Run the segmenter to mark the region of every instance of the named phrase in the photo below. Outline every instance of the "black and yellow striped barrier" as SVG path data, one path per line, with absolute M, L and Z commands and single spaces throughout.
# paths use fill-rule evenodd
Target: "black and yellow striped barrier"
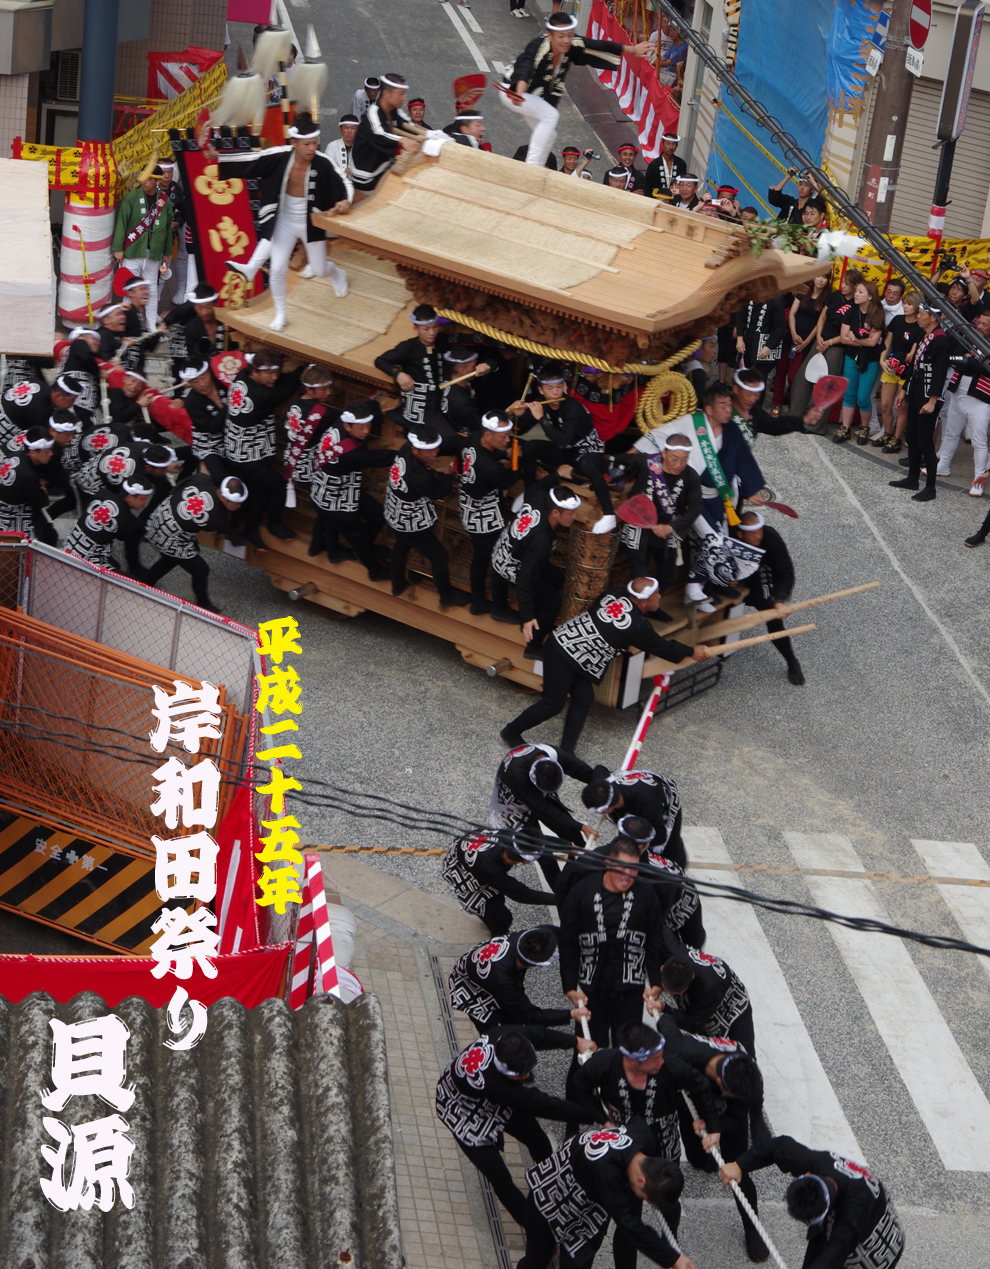
M 0 806 L 0 906 L 104 947 L 145 956 L 155 937 L 150 929 L 164 905 L 155 887 L 155 861 L 150 842 L 148 856 L 84 840 L 71 831 L 63 831 Z

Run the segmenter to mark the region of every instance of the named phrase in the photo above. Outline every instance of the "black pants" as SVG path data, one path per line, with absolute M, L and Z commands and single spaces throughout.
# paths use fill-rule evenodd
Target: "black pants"
M 789 669 L 793 668 L 800 669 L 798 660 L 793 650 L 793 645 L 789 636 L 772 642 L 772 645 L 784 659 Z M 766 623 L 767 633 L 775 633 L 785 629 L 784 622 L 778 618 Z M 768 603 L 764 605 L 757 605 L 758 610 L 765 611 L 774 606 Z M 933 470 L 929 466 L 929 471 Z
M 446 600 L 452 593 L 447 552 L 431 528 L 413 533 L 395 533 L 395 542 L 392 550 L 391 569 L 391 579 L 393 587 L 402 587 L 406 581 L 406 563 L 410 551 L 414 549 L 427 558 L 431 566 L 434 583 L 442 601 Z
M 269 525 L 280 524 L 285 506 L 285 481 L 273 465 L 273 459 L 249 463 L 237 463 L 227 460 L 230 475 L 242 479 L 249 491 L 248 501 L 241 506 L 241 524 L 244 532 L 256 532 L 265 518 Z
M 198 460 L 205 468 L 210 477 L 218 488 L 226 477 L 235 474 L 232 468 L 222 454 L 216 453 L 210 453 Z
M 500 1145 L 478 1146 L 468 1146 L 458 1141 L 459 1147 L 488 1181 L 499 1200 L 517 1223 L 521 1226 L 525 1223 L 526 1207 L 526 1198 L 513 1179 L 506 1164 Z M 527 1149 L 534 1162 L 540 1162 L 549 1157 L 553 1148 L 546 1134 L 534 1116 L 516 1111 L 505 1126 L 505 1132 L 514 1137 Z
M 664 857 L 675 863 L 683 870 L 688 870 L 686 851 L 682 835 L 682 828 L 683 810 L 679 808 L 668 838 L 660 852 Z
M 516 1269 L 547 1269 L 551 1262 L 556 1245 L 556 1239 L 548 1223 L 538 1210 L 531 1196 L 527 1201 L 525 1212 L 526 1250 Z M 561 1247 L 559 1269 L 590 1269 L 607 1232 L 609 1221 L 605 1220 L 600 1229 L 572 1255 Z M 613 1237 L 613 1262 L 616 1269 L 637 1269 L 637 1250 L 617 1227 Z M 664 1210 L 663 1214 L 675 1237 L 679 1226 L 680 1204 Z M 636 1202 L 640 1214 L 642 1210 L 642 1200 Z
M 726 1031 L 729 1038 L 743 1045 L 750 1056 L 755 1059 L 756 1055 L 754 1022 L 751 1004 L 732 1023 Z
M 919 406 L 908 400 L 905 433 L 908 449 L 908 478 L 915 483 L 919 482 L 922 467 L 926 468 L 926 488 L 934 488 L 936 483 L 937 458 L 934 442 L 934 436 L 937 419 L 937 411 L 922 413 Z
M 562 650 L 555 640 L 551 639 L 546 643 L 543 659 L 543 688 L 541 697 L 505 727 L 508 732 L 521 734 L 567 709 L 560 748 L 568 752 L 574 751 L 594 699 L 594 682 L 583 673 L 572 658 Z
M 492 935 L 497 937 L 506 934 L 511 927 L 513 918 L 510 910 L 504 898 L 500 896 L 494 896 L 486 901 L 482 912 L 480 916 Z
M 329 551 L 337 549 L 340 535 L 348 542 L 360 562 L 369 570 L 379 567 L 374 550 L 374 541 L 384 524 L 382 505 L 369 494 L 361 491 L 357 512 L 337 512 L 318 509 L 312 537 L 312 546 Z
M 560 606 L 564 574 L 557 566 L 547 563 L 542 568 L 535 591 L 535 608 L 534 613 L 539 629 L 533 642 L 538 648 L 553 629 Z M 497 573 L 492 573 L 492 597 L 495 608 L 503 610 L 508 608 L 508 595 L 509 583 Z
M 670 545 L 670 539 L 657 537 L 647 529 L 642 529 L 641 548 L 635 551 L 626 548 L 629 560 L 630 578 L 653 576 L 659 581 L 661 593 L 670 585 L 676 574 L 676 552 Z
M 155 585 L 176 566 L 188 573 L 191 579 L 192 587 L 196 601 L 203 606 L 212 606 L 208 591 L 209 566 L 200 554 L 190 559 L 179 559 L 161 554 L 159 558 L 146 572 L 142 580 L 148 585 Z
M 683 1098 L 679 1097 L 678 1115 L 685 1154 L 692 1166 L 700 1171 L 714 1173 L 718 1167 L 711 1155 L 705 1152 L 692 1126 L 692 1119 Z M 749 1147 L 749 1133 L 745 1126 L 725 1129 L 724 1125 L 720 1137 L 719 1149 L 726 1163 L 733 1162 Z M 754 1211 L 758 1211 L 757 1191 L 751 1174 L 746 1173 L 740 1185 L 740 1189 Z M 755 1228 L 751 1219 L 745 1211 L 733 1191 L 733 1195 L 745 1230 Z
M 484 604 L 486 600 L 486 583 L 491 561 L 492 552 L 502 530 L 496 530 L 490 533 L 471 533 L 472 553 L 470 569 L 470 589 L 472 601 L 475 605 Z

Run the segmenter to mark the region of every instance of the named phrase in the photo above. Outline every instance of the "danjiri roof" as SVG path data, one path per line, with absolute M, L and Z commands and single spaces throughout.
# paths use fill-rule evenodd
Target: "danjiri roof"
M 713 268 L 708 261 L 731 240 L 733 226 L 647 198 L 459 145 L 446 144 L 435 158 L 417 157 L 400 172 L 401 161 L 385 175 L 373 195 L 344 216 L 316 212 L 313 220 L 348 244 L 440 277 L 607 328 L 650 336 L 710 314 L 727 292 L 751 292 L 753 297 L 781 293 L 821 268 L 810 258 L 771 248 L 758 256 L 748 251 Z
M 129 1027 L 125 1084 L 134 1084 L 135 1102 L 124 1115 L 134 1147 L 128 1177 L 134 1191 L 133 1209 L 118 1202 L 106 1215 L 97 1208 L 62 1213 L 46 1199 L 38 1181 L 53 1174 L 40 1149 L 57 1145 L 43 1126 L 42 1094 L 52 1088 L 52 1016 L 69 1024 L 108 1013 L 103 1000 L 88 993 L 60 1006 L 39 992 L 16 1005 L 0 1000 L 3 1162 L 0 1166 L 0 1263 L 7 1269 L 326 1269 L 347 1264 L 359 1269 L 399 1269 L 401 1263 L 383 1026 L 377 999 L 366 995 L 348 1005 L 331 996 L 316 997 L 296 1012 L 274 999 L 249 1011 L 230 998 L 209 1007 L 207 1034 L 190 1052 L 173 1052 L 162 1043 L 170 1037 L 164 1014 L 138 998 L 127 999 L 113 1011 Z M 97 1096 L 73 1096 L 56 1118 L 77 1125 L 116 1113 Z

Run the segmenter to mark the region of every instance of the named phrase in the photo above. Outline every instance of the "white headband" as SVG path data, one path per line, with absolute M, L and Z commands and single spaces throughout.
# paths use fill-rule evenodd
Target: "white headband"
M 562 384 L 566 382 L 565 376 L 558 376 L 556 377 L 541 377 L 537 379 L 540 386 L 548 386 L 558 384 Z
M 740 372 L 736 370 L 733 376 L 733 383 L 747 391 L 760 392 L 766 387 L 765 382 L 761 380 L 757 383 L 748 383 L 741 379 Z
M 149 381 L 141 374 L 131 369 L 127 369 L 124 374 L 129 377 L 133 377 L 145 384 L 149 384 Z
M 145 465 L 161 469 L 166 468 L 177 461 L 177 456 L 174 450 L 170 447 L 165 446 L 163 447 L 167 452 L 168 456 L 164 462 L 157 462 L 146 457 L 142 459 Z
M 115 304 L 107 305 L 98 312 L 97 316 L 102 319 L 113 314 L 113 313 L 126 307 L 121 303 L 117 303 Z
M 387 75 L 381 75 L 379 78 L 381 86 L 406 90 L 409 88 L 407 82 L 400 82 Z
M 647 835 L 643 836 L 638 836 L 628 830 L 627 824 L 629 820 L 636 818 L 642 818 L 630 814 L 621 817 L 617 822 L 617 828 L 622 835 L 628 837 L 638 845 L 643 845 L 652 841 L 656 835 L 655 830 L 651 827 Z
M 824 1178 L 816 1174 L 808 1173 L 804 1175 L 812 1178 L 818 1182 L 825 1194 L 826 1204 L 824 1211 L 817 1217 L 808 1222 L 809 1226 L 814 1226 L 820 1224 L 825 1218 L 830 1210 L 832 1198 L 830 1190 Z
M 661 140 L 672 141 L 679 143 L 681 139 L 680 135 L 666 132 L 662 134 Z
M 38 451 L 52 449 L 54 445 L 54 441 L 50 438 L 43 438 L 33 441 L 23 441 L 23 448 L 27 450 Z
M 149 495 L 154 493 L 154 488 L 139 481 L 130 482 L 125 479 L 121 486 L 125 494 L 132 495 Z
M 223 479 L 220 486 L 220 492 L 222 496 L 235 503 L 239 504 L 245 502 L 250 494 L 245 487 L 242 493 L 235 493 L 231 488 L 231 484 L 234 478 L 228 476 Z
M 568 510 L 576 510 L 580 505 L 580 499 L 578 495 L 569 492 L 568 496 L 561 499 L 556 496 L 555 492 L 551 489 L 549 494 L 551 502 L 558 508 Z
M 58 389 L 67 395 L 76 396 L 81 395 L 81 389 L 70 387 L 68 379 L 65 375 L 60 375 L 55 379 L 55 384 Z M 80 333 L 78 330 L 76 333 Z
M 424 326 L 436 324 L 438 320 L 436 313 L 432 317 L 424 319 L 418 319 L 414 316 L 410 316 L 410 320 L 414 326 Z
M 219 298 L 218 292 L 214 292 L 207 296 L 194 296 L 191 302 L 194 304 L 203 304 L 216 302 Z
M 691 454 L 692 448 L 690 445 L 672 444 L 668 441 L 664 442 L 663 449 L 666 453 L 666 451 Z
M 493 1055 L 493 1063 L 496 1069 L 504 1076 L 511 1078 L 517 1078 L 529 1072 L 518 1072 L 511 1069 L 496 1056 Z
M 49 427 L 53 430 L 59 432 L 77 432 L 79 425 L 75 422 L 56 422 L 54 418 L 50 416 L 49 423 Z
M 311 139 L 320 135 L 320 131 L 319 127 L 307 132 L 302 132 L 293 124 L 289 129 L 289 134 L 290 139 Z
M 764 527 L 766 522 L 764 517 L 759 512 L 751 512 L 746 514 L 755 516 L 755 523 L 741 523 L 737 526 L 741 531 L 750 532 Z
M 124 285 L 123 292 L 125 293 L 136 288 L 150 285 L 142 278 L 133 278 L 130 282 Z
M 665 1040 L 661 1035 L 656 1046 L 649 1049 L 642 1049 L 631 1051 L 622 1046 L 619 1046 L 620 1053 L 625 1057 L 633 1061 L 642 1062 L 663 1051 L 665 1047 Z
M 559 959 L 559 948 L 555 947 L 553 952 L 550 958 L 546 960 L 535 960 L 526 956 L 521 948 L 522 938 L 519 939 L 516 950 L 517 954 L 522 961 L 528 965 L 539 967 L 550 967 L 558 963 Z
M 443 442 L 442 437 L 438 436 L 435 441 L 427 441 L 416 433 L 410 432 L 408 438 L 414 448 L 430 451 L 437 449 L 441 446 Z
M 341 412 L 340 421 L 345 424 L 351 425 L 369 423 L 374 422 L 374 415 L 372 413 L 359 417 L 349 410 Z
M 558 17 L 563 16 L 570 18 L 566 26 L 559 22 L 551 23 L 549 17 L 545 23 L 545 28 L 549 31 L 566 31 L 576 29 L 578 22 L 576 15 L 558 14 L 554 15 L 550 15 Z
M 208 361 L 197 367 L 186 367 L 179 372 L 179 379 L 185 382 L 189 382 L 208 372 L 210 368 Z
M 511 420 L 501 418 L 498 414 L 492 413 L 487 413 L 482 416 L 482 428 L 498 433 L 504 433 L 511 430 L 513 426 Z
M 478 355 L 476 351 L 471 351 L 465 356 L 459 356 L 455 354 L 453 350 L 449 350 L 444 353 L 444 360 L 453 364 L 465 364 L 470 361 L 477 359 Z
M 83 335 L 93 335 L 99 337 L 99 332 L 96 328 L 85 326 L 81 326 L 76 328 L 70 333 L 69 338 L 70 342 Z
M 609 797 L 607 801 L 600 805 L 587 807 L 588 810 L 596 814 L 606 814 L 615 800 L 615 791 L 609 783 L 608 787 L 609 791 Z
M 479 113 L 475 112 L 464 114 L 460 114 L 456 116 L 454 122 L 479 121 L 483 120 L 483 116 Z
M 643 600 L 652 597 L 659 589 L 659 581 L 655 578 L 633 579 L 635 580 L 646 580 L 650 582 L 650 586 L 643 590 L 637 591 L 634 588 L 634 582 L 630 581 L 627 585 L 627 593 L 635 599 Z

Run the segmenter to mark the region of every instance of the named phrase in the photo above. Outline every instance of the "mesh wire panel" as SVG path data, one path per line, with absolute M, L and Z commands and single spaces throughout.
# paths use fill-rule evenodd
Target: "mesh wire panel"
M 100 647 L 89 650 L 74 641 L 66 648 L 58 630 L 48 630 L 19 616 L 0 614 L 0 761 L 4 774 L 4 795 L 10 802 L 57 818 L 61 823 L 105 841 L 125 843 L 151 853 L 150 834 L 164 832 L 162 819 L 151 815 L 154 770 L 173 756 L 191 766 L 191 757 L 180 746 L 170 744 L 161 756 L 151 750 L 148 737 L 152 727 L 153 683 L 165 677 L 108 665 Z M 229 705 L 226 709 L 224 753 L 231 753 L 244 743 L 243 722 Z M 218 757 L 219 742 L 204 740 L 199 757 Z M 226 781 L 220 791 L 221 816 L 232 792 Z
M 20 602 L 21 592 L 21 582 L 25 557 L 25 543 L 18 539 L 5 539 L 4 535 L 0 534 L 0 607 L 15 609 Z
M 40 620 L 135 657 L 226 688 L 227 697 L 242 713 L 250 710 L 254 668 L 255 634 L 249 629 L 214 619 L 170 596 L 134 584 L 50 548 L 32 542 L 29 551 L 29 579 L 24 611 Z

